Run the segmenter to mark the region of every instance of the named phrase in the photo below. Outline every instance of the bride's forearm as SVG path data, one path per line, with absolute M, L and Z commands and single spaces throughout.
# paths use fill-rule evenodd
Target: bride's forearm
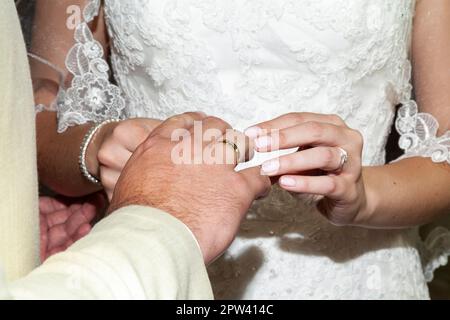
M 36 122 L 37 147 L 39 178 L 40 182 L 55 192 L 62 195 L 73 197 L 78 197 L 87 195 L 103 189 L 101 187 L 93 184 L 86 179 L 81 173 L 78 161 L 80 153 L 80 147 L 85 136 L 93 124 L 89 123 L 84 125 L 72 126 L 62 133 L 58 133 L 58 128 L 57 113 L 52 111 L 45 111 L 37 114 Z M 103 136 L 117 124 L 113 123 L 105 126 L 97 132 L 96 137 L 89 145 L 86 157 L 86 163 L 88 171 L 97 177 L 99 176 L 99 165 L 97 156 Z M 52 81 L 40 81 L 38 87 L 34 90 L 35 103 L 50 106 L 55 101 L 58 90 L 58 86 Z
M 445 214 L 450 214 L 450 166 L 445 163 L 441 164 L 433 163 L 429 158 L 410 158 L 394 163 L 377 167 L 365 167 L 363 171 L 364 183 L 367 195 L 367 209 L 361 222 L 362 225 L 373 228 L 400 228 L 416 226 L 428 223 Z
M 367 206 L 367 214 L 363 215 L 363 224 L 372 227 L 386 227 L 390 228 L 415 226 L 430 222 L 444 214 L 450 214 L 450 166 L 445 162 L 441 164 L 434 163 L 428 158 L 410 158 L 388 165 L 377 167 L 368 167 L 363 169 L 364 183 L 368 197 Z M 439 123 L 438 137 L 450 128 L 449 118 L 450 80 L 448 69 L 450 62 L 450 44 L 448 37 L 450 26 L 450 2 L 445 0 L 427 0 L 417 2 L 414 22 L 412 48 L 414 84 L 416 98 L 421 112 L 430 113 Z
M 89 129 L 91 125 L 75 126 L 70 128 L 63 133 L 57 133 L 57 112 L 45 111 L 36 114 L 37 158 L 38 162 L 39 182 L 59 194 L 76 197 L 90 194 L 98 190 L 98 186 L 91 184 L 80 172 L 78 162 L 81 142 Z M 34 95 L 36 104 L 41 104 L 49 106 L 55 101 L 58 90 L 58 87 L 54 81 L 44 81 L 40 80 L 35 88 Z
M 63 133 L 57 133 L 57 120 L 55 112 L 45 111 L 37 114 L 36 120 L 37 138 L 38 162 L 39 178 L 41 183 L 47 186 L 54 191 L 62 195 L 75 197 L 87 195 L 99 190 L 99 187 L 91 183 L 83 177 L 79 169 L 78 160 L 81 142 L 92 124 L 77 126 L 70 128 Z
M 75 4 L 83 9 L 89 1 L 37 1 L 33 19 L 33 25 L 31 47 L 31 52 L 54 67 L 35 59 L 30 59 L 31 72 L 33 80 L 35 103 L 50 106 L 56 98 L 60 85 L 64 87 L 70 87 L 71 77 L 66 65 L 67 56 L 74 45 L 74 28 L 68 26 L 67 21 L 74 17 L 68 17 L 68 6 Z M 82 196 L 100 189 L 82 176 L 78 167 L 78 159 L 82 140 L 92 124 L 71 127 L 63 133 L 57 133 L 57 121 L 55 112 L 42 112 L 37 115 L 36 124 L 37 130 L 38 164 L 40 181 L 56 192 L 69 196 Z M 108 38 L 102 13 L 90 25 L 93 36 L 103 47 L 104 51 L 108 52 Z M 96 152 L 92 152 L 92 158 L 96 161 Z M 94 175 L 96 170 L 92 170 Z M 64 79 L 64 83 L 60 82 Z

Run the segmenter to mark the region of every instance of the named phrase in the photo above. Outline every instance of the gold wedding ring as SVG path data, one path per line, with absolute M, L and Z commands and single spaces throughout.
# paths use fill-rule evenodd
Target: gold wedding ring
M 236 164 L 239 164 L 240 160 L 240 156 L 241 154 L 238 145 L 235 143 L 226 139 L 225 139 L 217 141 L 220 143 L 224 143 L 222 144 L 228 145 L 232 147 L 236 157 Z

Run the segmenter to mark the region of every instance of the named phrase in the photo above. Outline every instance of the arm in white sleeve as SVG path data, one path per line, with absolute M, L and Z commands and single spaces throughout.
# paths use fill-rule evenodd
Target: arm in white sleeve
M 155 209 L 135 206 L 119 210 L 98 224 L 89 235 L 75 244 L 65 252 L 51 258 L 28 276 L 12 284 L 9 289 L 10 296 L 14 299 L 213 299 L 212 292 L 200 249 L 193 235 L 185 225 L 170 215 Z
M 443 0 L 417 1 L 413 28 L 412 49 L 412 65 L 414 90 L 417 102 L 410 100 L 408 96 L 404 97 L 406 101 L 402 102 L 403 106 L 399 111 L 396 127 L 401 136 L 400 147 L 406 152 L 402 158 L 421 157 L 429 158 L 436 163 L 450 164 L 450 39 L 449 35 L 450 29 L 450 2 Z

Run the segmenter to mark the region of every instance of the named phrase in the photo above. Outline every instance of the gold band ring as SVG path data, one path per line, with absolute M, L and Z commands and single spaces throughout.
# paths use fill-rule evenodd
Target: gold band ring
M 239 164 L 240 160 L 241 153 L 240 152 L 238 145 L 235 143 L 226 139 L 222 139 L 224 140 L 220 140 L 219 142 L 230 146 L 232 147 L 236 157 L 236 164 Z

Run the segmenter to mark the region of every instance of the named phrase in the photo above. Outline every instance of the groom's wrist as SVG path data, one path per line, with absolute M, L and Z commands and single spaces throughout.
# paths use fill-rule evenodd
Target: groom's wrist
M 189 214 L 189 209 L 162 203 L 156 205 L 147 198 L 140 196 L 133 196 L 131 195 L 121 198 L 120 192 L 115 194 L 111 202 L 106 215 L 110 215 L 122 212 L 123 208 L 134 207 L 150 208 L 164 212 L 180 222 L 188 229 L 195 240 L 203 256 L 205 264 L 209 264 L 216 256 L 214 249 L 214 237 L 205 233 L 195 220 L 192 219 L 193 213 Z

